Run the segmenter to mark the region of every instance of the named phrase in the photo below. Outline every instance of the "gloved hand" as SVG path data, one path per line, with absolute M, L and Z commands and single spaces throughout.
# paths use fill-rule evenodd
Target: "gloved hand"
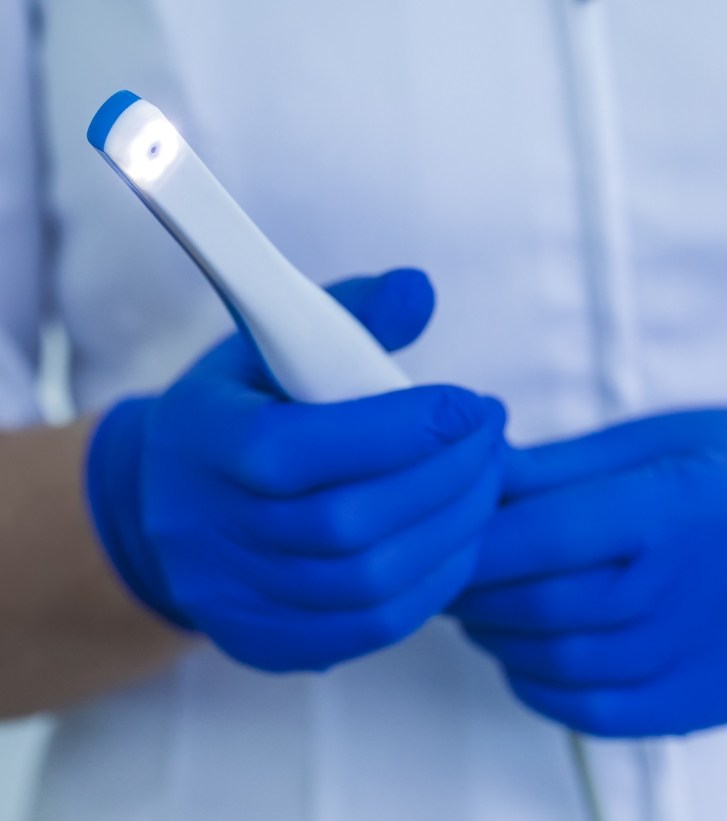
M 317 670 L 398 642 L 448 605 L 462 589 L 474 570 L 481 532 L 500 494 L 504 414 L 501 404 L 453 386 L 428 386 L 340 404 L 312 405 L 289 402 L 280 396 L 248 335 L 237 334 L 215 348 L 161 396 L 123 401 L 101 421 L 90 447 L 87 476 L 90 505 L 103 546 L 126 583 L 139 599 L 174 623 L 201 632 L 239 662 L 270 671 Z M 331 291 L 391 349 L 412 341 L 426 325 L 434 305 L 431 287 L 422 273 L 408 270 L 345 282 Z
M 603 736 L 646 736 L 683 733 L 727 723 L 727 410 L 713 410 L 646 419 L 576 440 L 510 453 L 507 484 L 509 499 L 486 527 L 479 564 L 471 587 L 452 608 L 471 638 L 501 661 L 514 691 L 530 707 L 575 729 Z

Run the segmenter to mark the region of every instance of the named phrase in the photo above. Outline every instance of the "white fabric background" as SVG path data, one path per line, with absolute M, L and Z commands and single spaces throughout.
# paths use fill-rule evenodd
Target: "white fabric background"
M 349 188 L 363 192 L 356 200 L 359 209 L 342 211 L 337 185 L 346 190 L 347 177 L 330 173 L 323 181 L 299 176 L 307 167 L 287 145 L 260 145 L 257 133 L 286 135 L 287 129 L 273 127 L 288 118 L 304 119 L 312 128 L 299 134 L 298 151 L 307 154 L 308 141 L 317 145 L 319 117 L 300 118 L 299 111 L 309 112 L 308 97 L 293 98 L 278 94 L 260 95 L 260 99 L 278 99 L 294 107 L 262 111 L 242 104 L 247 98 L 240 94 L 239 125 L 227 107 L 217 109 L 230 118 L 219 126 L 219 143 L 208 137 L 209 153 L 218 155 L 221 170 L 236 193 L 276 239 L 284 238 L 285 246 L 304 270 L 318 270 L 320 248 L 308 239 L 322 236 L 315 226 L 340 226 L 340 248 L 321 243 L 327 253 L 321 276 L 348 270 L 378 270 L 381 256 L 386 262 L 396 259 L 418 264 L 429 260 L 434 272 L 449 272 L 454 264 L 461 278 L 457 281 L 475 286 L 477 270 L 509 272 L 488 282 L 488 297 L 478 304 L 477 313 L 456 294 L 468 294 L 469 290 L 455 286 L 453 277 L 440 276 L 444 320 L 460 339 L 482 338 L 481 350 L 502 351 L 481 368 L 474 361 L 447 356 L 438 360 L 431 349 L 437 346 L 436 334 L 415 356 L 430 362 L 434 373 L 444 373 L 459 382 L 482 384 L 512 399 L 517 430 L 530 437 L 557 433 L 600 421 L 591 377 L 588 292 L 577 260 L 560 254 L 577 240 L 578 222 L 575 219 L 570 195 L 572 170 L 568 162 L 565 105 L 562 113 L 558 104 L 557 64 L 544 58 L 538 65 L 553 65 L 553 72 L 528 72 L 526 63 L 508 47 L 501 55 L 497 43 L 517 42 L 522 52 L 537 63 L 539 51 L 551 47 L 549 22 L 543 16 L 557 4 L 526 3 L 512 19 L 506 4 L 486 3 L 493 49 L 479 48 L 479 33 L 471 26 L 464 32 L 470 50 L 461 49 L 458 57 L 484 52 L 504 73 L 509 83 L 503 84 L 494 71 L 464 72 L 464 76 L 478 76 L 478 84 L 488 82 L 487 93 L 480 91 L 476 101 L 484 98 L 497 110 L 501 127 L 494 131 L 488 127 L 493 118 L 478 107 L 478 117 L 466 117 L 473 127 L 457 133 L 457 138 L 468 150 L 457 153 L 462 163 L 452 185 L 460 184 L 458 208 L 428 212 L 423 207 L 441 199 L 430 195 L 442 189 L 447 194 L 450 179 L 444 179 L 437 163 L 421 161 L 437 156 L 445 135 L 449 139 L 449 118 L 440 116 L 436 105 L 425 105 L 418 112 L 428 127 L 421 130 L 423 142 L 417 144 L 420 166 L 430 175 L 414 175 L 428 184 L 424 191 L 428 196 L 412 197 L 411 207 L 398 208 L 398 200 L 378 196 L 372 182 L 376 177 L 356 169 L 366 184 L 355 178 Z M 612 4 L 615 36 L 628 32 L 629 37 L 613 36 L 611 41 L 622 49 L 614 54 L 613 64 L 625 74 L 616 78 L 627 128 L 628 215 L 643 242 L 633 252 L 638 265 L 642 316 L 644 370 L 649 408 L 684 401 L 724 400 L 724 383 L 714 379 L 714 351 L 724 351 L 723 303 L 714 299 L 714 283 L 721 282 L 723 257 L 714 251 L 696 257 L 694 249 L 720 249 L 725 209 L 720 206 L 725 189 L 714 159 L 723 157 L 724 130 L 713 127 L 720 71 L 709 72 L 706 79 L 715 78 L 715 85 L 704 90 L 703 66 L 722 65 L 720 31 L 710 20 L 719 19 L 717 0 L 706 3 L 697 12 L 689 10 L 693 29 L 714 36 L 699 38 L 700 48 L 673 60 L 672 44 L 675 33 L 681 34 L 681 0 L 660 5 L 659 14 L 654 14 L 655 3 Z M 142 369 L 145 349 L 159 349 L 164 340 L 164 316 L 172 332 L 180 325 L 178 317 L 192 304 L 196 313 L 197 301 L 157 279 L 154 293 L 168 303 L 170 293 L 180 294 L 180 305 L 162 315 L 152 297 L 147 272 L 151 266 L 151 245 L 141 244 L 147 266 L 121 265 L 115 282 L 127 295 L 121 306 L 140 303 L 133 294 L 145 293 L 146 316 L 154 320 L 139 333 L 135 325 L 124 326 L 122 311 L 114 334 L 106 333 L 109 317 L 106 316 L 99 334 L 98 313 L 88 309 L 95 292 L 105 303 L 113 302 L 117 292 L 91 288 L 96 278 L 93 236 L 109 250 L 114 239 L 128 254 L 119 254 L 117 259 L 129 261 L 130 247 L 123 233 L 89 230 L 90 221 L 82 215 L 88 212 L 79 205 L 95 185 L 108 187 L 109 199 L 99 198 L 101 202 L 116 202 L 121 209 L 135 205 L 111 176 L 97 173 L 94 165 L 86 179 L 76 170 L 87 166 L 79 163 L 59 162 L 56 191 L 65 215 L 78 214 L 77 244 L 70 243 L 66 253 L 64 270 L 70 273 L 64 280 L 64 306 L 73 318 L 78 340 L 87 352 L 99 352 L 96 364 L 79 383 L 79 393 L 89 404 L 108 398 L 110 392 L 123 390 L 122 377 L 144 383 L 158 376 Z M 119 52 L 104 50 L 106 76 L 94 73 L 89 78 L 87 53 L 73 40 L 75 50 L 61 48 L 66 41 L 61 24 L 66 20 L 69 32 L 73 34 L 74 19 L 83 19 L 87 26 L 94 9 L 103 9 L 104 20 L 114 7 L 131 21 L 127 9 L 148 4 L 98 4 L 94 0 L 76 0 L 65 4 L 47 4 L 57 10 L 49 29 L 54 35 L 68 75 L 54 71 L 53 99 L 64 104 L 58 141 L 59 157 L 74 158 L 77 154 L 90 169 L 96 160 L 78 138 L 90 110 L 91 104 L 104 96 L 95 89 L 94 83 L 108 85 L 108 93 L 121 86 L 116 73 L 123 73 L 124 82 L 159 101 L 176 100 L 172 85 L 163 92 L 166 80 L 163 68 L 155 71 L 136 58 L 134 66 L 110 59 Z M 0 820 L 25 821 L 21 812 L 33 783 L 34 767 L 42 743 L 43 722 L 35 722 L 29 729 L 22 725 L 0 728 Z M 198 739 L 206 740 L 230 727 L 226 742 L 236 743 L 235 725 L 222 714 L 204 712 L 206 704 L 234 704 L 240 679 L 217 661 L 208 681 L 203 675 L 208 659 L 191 669 L 191 682 L 201 697 L 194 700 L 200 707 L 198 723 L 186 729 L 187 750 L 199 749 Z M 413 58 L 423 73 L 418 101 L 438 101 L 455 122 L 468 112 L 466 95 L 452 99 L 440 61 L 429 59 L 432 49 L 416 43 L 438 43 L 439 28 L 434 24 L 441 9 L 433 3 L 429 28 L 412 28 L 410 44 Z M 189 75 L 182 78 L 193 96 L 208 80 L 203 70 L 213 64 L 199 44 L 205 42 L 202 30 L 199 38 L 189 38 L 188 29 L 174 31 L 171 24 L 190 19 L 173 13 L 180 4 L 171 0 L 158 0 L 157 8 L 168 11 L 169 41 L 178 48 L 186 44 L 190 52 L 180 63 Z M 721 790 L 719 759 L 725 739 L 715 736 L 714 749 L 700 757 L 690 741 L 689 760 L 696 793 L 705 794 L 703 809 L 691 817 L 707 819 Z M 356 144 L 378 163 L 393 155 L 382 152 L 380 156 L 370 145 L 377 145 L 375 130 L 357 128 L 359 120 L 354 109 L 349 111 L 348 134 L 338 119 L 323 135 L 332 149 L 321 154 L 341 159 L 334 149 L 349 145 L 340 135 L 356 138 Z M 400 250 L 412 247 L 405 236 L 386 227 L 401 224 L 401 214 L 409 215 L 412 236 L 418 239 L 446 235 L 452 246 L 433 244 L 418 252 L 415 258 Z M 114 350 L 101 350 L 103 340 L 112 341 L 125 332 L 139 343 L 137 357 L 114 358 Z M 486 144 L 498 162 L 479 165 L 483 183 L 470 185 L 468 158 Z M 299 230 L 301 208 L 287 194 L 290 179 L 297 179 L 304 201 L 316 203 L 316 208 L 305 208 L 310 224 Z M 121 698 L 107 709 L 116 720 L 109 737 L 118 738 L 118 724 L 134 708 L 133 697 Z M 113 771 L 105 759 L 98 760 L 98 770 L 78 765 L 73 786 L 93 783 L 95 773 Z M 512 95 L 511 100 L 527 99 L 554 113 L 550 119 L 531 105 L 521 108 L 496 94 L 498 87 L 511 91 L 516 80 L 519 94 Z M 620 774 L 619 763 L 628 770 L 631 760 L 620 748 L 600 767 L 609 777 Z M 250 184 L 234 159 L 241 153 L 256 160 L 242 166 L 266 184 Z M 479 226 L 459 225 L 462 210 L 489 226 L 488 234 L 476 230 Z M 257 42 L 241 50 L 236 39 L 225 52 L 237 59 L 237 53 L 256 53 Z M 259 158 L 289 157 L 287 163 L 280 162 L 277 177 Z M 386 63 L 367 61 L 364 49 L 351 52 L 367 70 Z M 650 129 L 669 140 L 655 156 Z M 310 194 L 328 179 L 332 186 L 330 196 L 318 198 Z M 208 24 L 223 17 L 211 14 L 190 2 L 190 15 L 195 8 Z M 536 754 L 535 725 L 526 724 L 529 750 Z M 411 153 L 411 145 L 403 137 L 395 144 L 389 129 L 385 134 L 385 145 L 403 145 Z M 268 13 L 264 4 L 253 6 L 265 31 Z M 274 92 L 280 74 L 271 69 L 263 75 Z M 511 232 L 494 229 L 499 226 L 521 226 L 526 241 Z M 547 383 L 548 407 L 532 400 Z M 368 232 L 346 233 L 346 223 L 368 226 Z M 702 147 L 700 134 L 714 134 L 715 147 Z M 508 723 L 508 736 L 514 749 L 520 738 Z M 191 772 L 197 761 L 189 754 L 181 763 Z M 393 62 L 400 58 L 396 41 L 387 52 Z M 369 237 L 376 236 L 376 255 L 368 256 Z M 206 37 L 206 43 L 216 42 L 225 32 L 214 31 Z M 700 167 L 683 161 L 688 156 L 704 157 Z M 137 364 L 125 377 L 119 371 L 129 360 Z M 499 306 L 518 304 L 517 316 L 505 312 Z M 519 721 L 525 737 L 526 718 L 507 714 L 513 722 Z M 548 237 L 563 236 L 566 240 L 553 249 Z M 511 294 L 521 288 L 530 299 L 519 298 L 516 304 Z M 392 219 L 380 217 L 382 199 L 386 204 Z M 288 27 L 290 39 L 300 39 L 297 26 Z M 211 114 L 202 105 L 207 95 L 198 94 L 199 111 Z M 255 134 L 245 134 L 244 123 L 255 123 Z M 533 326 L 541 329 L 537 345 L 532 344 Z M 440 232 L 422 231 L 420 226 L 440 225 Z M 126 44 L 121 29 L 113 28 L 115 39 Z M 620 821 L 632 816 L 617 808 L 615 816 Z M 179 281 L 179 272 L 169 266 L 175 286 Z M 167 349 L 184 358 L 176 342 Z M 229 784 L 224 768 L 218 768 L 217 776 Z M 85 281 L 69 276 L 75 270 L 88 277 Z M 546 311 L 553 318 L 546 325 L 539 321 Z M 54 807 L 47 816 L 55 821 L 60 817 Z M 147 56 L 156 61 L 160 52 L 150 49 Z M 153 227 L 140 210 L 140 223 Z M 654 37 L 654 21 L 659 20 L 659 37 Z M 380 103 L 381 121 L 385 121 L 386 106 Z M 355 761 L 356 750 L 347 750 L 349 761 Z M 241 27 L 229 27 L 229 35 L 236 36 Z M 137 87 L 136 74 L 148 78 Z M 531 89 L 543 89 L 547 94 L 530 94 Z M 710 123 L 710 129 L 696 128 L 699 123 Z M 686 191 L 690 196 L 674 196 L 675 191 Z M 495 749 L 500 759 L 509 750 Z M 63 783 L 65 771 L 59 770 L 58 782 Z M 336 742 L 347 733 L 331 734 Z M 410 356 L 408 363 L 415 373 L 416 364 Z M 562 161 L 554 165 L 554 149 Z M 94 227 L 103 215 L 94 213 Z M 105 219 L 116 219 L 116 212 L 106 214 Z M 527 273 L 527 280 L 519 280 L 516 274 Z M 511 135 L 522 135 L 515 146 Z M 533 193 L 533 180 L 542 182 Z M 72 85 L 77 99 L 66 91 Z M 126 350 L 114 340 L 115 350 Z M 690 263 L 688 272 L 684 269 L 687 255 Z M 623 804 L 635 804 L 623 795 Z M 695 88 L 703 88 L 702 95 L 693 93 Z M 456 248 L 471 248 L 456 255 Z M 497 242 L 489 242 L 488 235 L 497 237 Z M 346 99 L 340 89 L 336 99 Z M 503 319 L 513 326 L 503 329 Z M 521 363 L 513 372 L 510 363 Z M 80 16 L 69 13 L 72 5 Z M 547 765 L 553 757 L 542 756 Z M 559 818 L 571 817 L 561 810 Z M 78 76 L 71 69 L 84 69 Z M 459 315 L 469 317 L 469 326 Z M 704 361 L 709 367 L 694 367 Z M 77 821 L 78 815 L 63 815 Z M 204 801 L 204 790 L 196 801 Z M 548 208 L 537 207 L 547 200 Z M 226 72 L 214 72 L 225 79 Z M 89 264 L 77 265 L 79 258 Z M 673 157 L 683 160 L 676 166 Z M 358 772 L 354 765 L 347 772 Z
M 34 786 L 38 762 L 48 731 L 50 723 L 47 719 L 39 718 L 26 721 L 3 723 L 0 727 L 0 818 L 4 821 L 24 821 L 28 802 Z

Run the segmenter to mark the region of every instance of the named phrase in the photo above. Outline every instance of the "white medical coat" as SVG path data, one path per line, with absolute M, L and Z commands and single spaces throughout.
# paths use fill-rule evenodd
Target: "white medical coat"
M 439 292 L 439 310 L 428 334 L 401 358 L 413 378 L 456 382 L 502 397 L 510 407 L 510 436 L 521 442 L 567 434 L 639 412 L 726 401 L 727 297 L 727 7 L 722 0 L 517 0 L 372 0 L 368 2 L 248 0 L 5 0 L 0 13 L 0 423 L 11 428 L 40 418 L 35 396 L 40 328 L 49 317 L 62 321 L 70 343 L 70 384 L 78 411 L 99 410 L 125 394 L 162 386 L 232 326 L 201 276 L 85 143 L 84 130 L 100 101 L 128 86 L 166 110 L 243 206 L 297 265 L 318 281 L 405 264 L 428 269 Z M 47 755 L 33 821 L 166 821 L 297 819 L 304 821 L 510 821 L 586 819 L 569 745 L 562 730 L 515 703 L 492 661 L 469 645 L 450 622 L 440 618 L 401 645 L 320 676 L 267 676 L 232 664 L 211 648 L 192 654 L 158 677 L 63 714 Z M 719 729 L 680 741 L 589 743 L 589 758 L 606 816 L 614 821 L 715 821 L 727 817 L 727 734 Z

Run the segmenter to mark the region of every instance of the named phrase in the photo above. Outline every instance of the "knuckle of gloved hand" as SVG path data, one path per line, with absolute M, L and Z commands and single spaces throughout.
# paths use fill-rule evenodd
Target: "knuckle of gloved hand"
M 390 597 L 392 586 L 389 576 L 377 561 L 371 559 L 367 554 L 356 554 L 352 557 L 334 558 L 328 557 L 305 563 L 296 574 L 296 587 L 305 593 L 296 592 L 294 597 L 295 603 L 301 603 L 318 611 L 343 609 L 350 610 L 373 607 L 383 602 Z
M 571 636 L 566 638 L 553 640 L 548 643 L 548 650 L 546 656 L 548 671 L 554 679 L 565 684 L 573 684 L 580 683 L 587 679 L 587 672 L 593 656 L 590 640 L 584 636 Z
M 309 511 L 314 523 L 317 541 L 321 547 L 336 554 L 349 554 L 358 552 L 370 544 L 370 525 L 362 515 L 355 496 L 347 488 L 338 488 L 321 494 L 314 500 L 309 500 Z
M 298 469 L 292 449 L 281 434 L 279 427 L 270 412 L 260 410 L 247 424 L 239 442 L 239 470 L 240 480 L 252 492 L 271 497 L 284 497 L 292 494 L 296 491 Z
M 337 602 L 342 593 L 342 580 L 337 567 L 326 558 L 309 557 L 297 563 L 279 574 L 282 581 L 279 596 L 285 603 L 294 607 L 301 607 L 311 608 L 317 611 L 325 611 L 336 607 Z M 281 571 L 285 565 L 280 565 Z
M 390 604 L 370 608 L 366 613 L 361 626 L 360 637 L 361 645 L 368 651 L 378 650 L 392 645 L 400 641 L 408 632 L 405 626 L 403 617 L 397 608 Z
M 429 390 L 435 391 L 434 400 L 429 406 L 425 430 L 433 446 L 440 446 L 455 442 L 470 435 L 489 423 L 492 417 L 497 415 L 492 410 L 496 400 L 486 401 L 472 392 L 453 386 L 440 386 Z M 503 422 L 498 417 L 494 425 L 500 432 Z
M 389 599 L 395 592 L 396 583 L 392 573 L 381 562 L 375 550 L 366 551 L 350 570 L 349 589 L 351 593 L 352 602 L 358 606 L 372 607 Z

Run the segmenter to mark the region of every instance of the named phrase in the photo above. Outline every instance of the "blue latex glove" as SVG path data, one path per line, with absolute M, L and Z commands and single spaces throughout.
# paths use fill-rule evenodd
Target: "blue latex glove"
M 471 638 L 501 661 L 515 693 L 532 708 L 576 729 L 604 736 L 643 736 L 685 733 L 727 722 L 727 410 L 684 413 L 639 421 L 581 439 L 512 453 L 508 471 L 508 501 L 488 526 L 473 586 L 452 608 Z
M 453 386 L 428 386 L 340 404 L 318 405 L 291 403 L 280 396 L 247 334 L 237 334 L 214 349 L 161 396 L 123 401 L 103 419 L 93 439 L 88 466 L 89 501 L 101 540 L 114 566 L 139 599 L 174 623 L 204 633 L 237 661 L 269 671 L 320 669 L 398 642 L 448 605 L 460 593 L 475 568 L 481 531 L 500 493 L 504 414 L 501 404 Z M 377 278 L 351 280 L 333 288 L 334 295 L 359 316 L 388 348 L 400 347 L 416 337 L 428 321 L 434 303 L 431 287 L 422 273 L 405 269 Z

